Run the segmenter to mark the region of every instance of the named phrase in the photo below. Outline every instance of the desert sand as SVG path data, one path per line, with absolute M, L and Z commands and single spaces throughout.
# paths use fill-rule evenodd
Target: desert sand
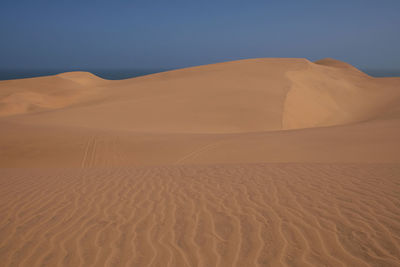
M 194 67 L 117 81 L 105 80 L 87 72 L 72 72 L 51 76 L 16 80 L 0 81 L 0 266 L 360 266 L 400 266 L 400 78 L 374 78 L 343 62 L 327 58 L 313 63 L 305 59 L 271 58 L 244 60 Z

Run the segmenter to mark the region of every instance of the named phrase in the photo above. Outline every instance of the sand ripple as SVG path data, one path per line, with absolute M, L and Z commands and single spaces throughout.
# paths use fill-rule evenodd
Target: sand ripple
M 131 169 L 33 170 L 0 169 L 0 261 L 2 266 L 234 266 L 400 266 L 400 166 L 388 164 L 255 164 L 249 165 L 226 165 L 158 167 Z M 96 140 L 88 142 L 85 164 L 89 164 Z

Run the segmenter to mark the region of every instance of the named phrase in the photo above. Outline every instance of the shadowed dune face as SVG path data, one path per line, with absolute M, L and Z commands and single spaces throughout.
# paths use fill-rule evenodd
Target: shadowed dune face
M 120 81 L 106 81 L 88 73 L 75 72 L 46 77 L 0 82 L 0 266 L 8 266 L 261 266 L 400 266 L 400 155 L 400 78 L 372 78 L 344 62 L 326 59 L 313 63 L 303 59 L 254 59 L 189 68 Z

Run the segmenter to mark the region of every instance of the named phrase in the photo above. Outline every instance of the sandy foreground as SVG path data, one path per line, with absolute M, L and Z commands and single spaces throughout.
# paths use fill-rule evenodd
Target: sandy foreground
M 45 77 L 0 82 L 0 266 L 366 266 L 400 266 L 400 78 L 372 78 L 346 63 L 330 59 L 313 62 L 302 59 L 252 59 L 195 67 L 119 81 L 104 80 L 89 73 L 74 72 Z

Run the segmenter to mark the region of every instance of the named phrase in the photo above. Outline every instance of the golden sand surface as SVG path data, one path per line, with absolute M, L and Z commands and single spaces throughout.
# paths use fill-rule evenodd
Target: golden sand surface
M 314 62 L 303 59 L 272 58 L 235 61 L 189 68 L 118 81 L 104 80 L 89 73 L 77 72 L 27 79 L 0 81 L 0 266 L 312 266 L 400 266 L 400 78 L 374 78 L 341 61 L 326 59 Z

